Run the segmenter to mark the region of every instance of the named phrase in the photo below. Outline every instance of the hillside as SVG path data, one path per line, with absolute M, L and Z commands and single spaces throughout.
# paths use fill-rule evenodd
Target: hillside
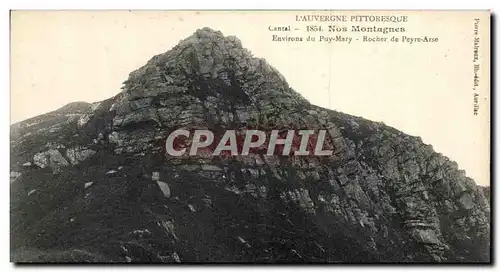
M 490 262 L 490 196 L 451 161 L 417 138 L 380 123 L 312 105 L 288 85 L 284 77 L 264 60 L 253 57 L 235 37 L 225 37 L 219 32 L 204 27 L 165 53 L 155 56 L 142 67 L 131 73 L 120 94 L 98 103 L 72 103 L 58 110 L 11 125 L 11 261 L 16 262 L 170 262 L 329 263 L 457 262 L 476 263 Z M 165 152 L 165 138 L 177 128 L 204 129 L 218 132 L 251 128 L 264 129 L 293 129 L 328 130 L 326 144 L 334 149 L 333 155 L 328 157 L 267 155 L 254 152 L 247 156 L 168 156 Z

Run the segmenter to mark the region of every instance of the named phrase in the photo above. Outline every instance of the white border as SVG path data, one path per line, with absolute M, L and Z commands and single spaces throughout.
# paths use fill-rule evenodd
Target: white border
M 453 1 L 452 4 L 447 1 L 428 0 L 412 1 L 384 0 L 375 1 L 365 0 L 355 0 L 339 2 L 337 1 L 314 0 L 300 1 L 271 1 L 267 0 L 237 1 L 220 0 L 204 1 L 178 1 L 174 2 L 168 1 L 140 0 L 142 1 L 124 0 L 117 2 L 105 2 L 98 0 L 76 1 L 50 0 L 41 1 L 33 0 L 19 0 L 17 1 L 10 1 L 8 8 L 13 9 L 338 9 L 423 9 L 489 9 L 494 6 L 495 0 L 476 0 L 468 2 L 462 1 Z

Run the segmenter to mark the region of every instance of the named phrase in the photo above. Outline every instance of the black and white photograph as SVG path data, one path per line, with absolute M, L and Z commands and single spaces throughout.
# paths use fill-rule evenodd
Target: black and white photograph
M 323 264 L 491 264 L 493 259 L 490 154 L 490 98 L 491 10 L 452 11 L 368 10 L 177 10 L 12 10 L 10 14 L 10 206 L 10 262 L 18 264 Z

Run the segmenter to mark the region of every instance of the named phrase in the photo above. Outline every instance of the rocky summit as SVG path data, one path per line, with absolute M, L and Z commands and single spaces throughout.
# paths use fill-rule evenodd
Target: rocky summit
M 456 163 L 437 153 L 420 139 L 380 123 L 313 105 L 292 89 L 281 74 L 264 60 L 252 56 L 236 37 L 226 37 L 220 32 L 205 28 L 197 31 L 167 52 L 153 57 L 142 67 L 132 72 L 116 96 L 98 103 L 71 103 L 55 111 L 11 125 L 10 205 L 11 219 L 11 261 L 17 262 L 228 263 L 490 263 L 490 210 L 489 189 L 478 186 Z M 327 130 L 326 144 L 334 150 L 331 156 L 297 156 L 269 155 L 253 152 L 248 155 L 223 156 L 190 155 L 175 157 L 165 153 L 165 142 L 170 132 L 179 129 L 206 129 L 217 132 L 250 128 L 286 130 L 295 129 Z

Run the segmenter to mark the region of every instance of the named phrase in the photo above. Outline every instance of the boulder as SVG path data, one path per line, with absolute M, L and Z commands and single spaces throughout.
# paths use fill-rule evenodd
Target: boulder
M 81 147 L 73 147 L 75 148 L 71 148 L 67 149 L 66 153 L 66 157 L 68 158 L 72 165 L 75 165 L 91 157 L 95 154 L 96 154 L 96 151 L 87 148 Z

